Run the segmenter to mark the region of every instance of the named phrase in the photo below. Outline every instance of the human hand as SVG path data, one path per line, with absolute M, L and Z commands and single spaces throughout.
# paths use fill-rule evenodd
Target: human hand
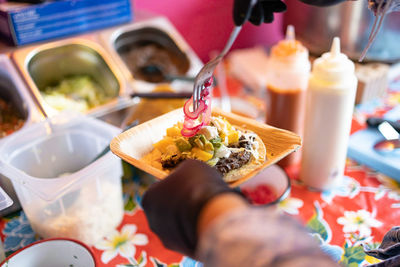
M 247 19 L 251 23 L 255 25 L 259 25 L 264 22 L 265 23 L 271 23 L 274 19 L 273 13 L 282 12 L 286 11 L 286 5 L 280 0 L 234 0 L 233 13 L 233 17 L 235 25 L 239 26 L 243 24 Z M 249 9 L 251 9 L 250 17 L 246 17 Z
M 222 177 L 215 169 L 200 161 L 188 159 L 181 163 L 172 174 L 163 180 L 152 185 L 143 196 L 142 204 L 151 229 L 156 233 L 167 248 L 183 253 L 191 257 L 194 257 L 197 241 L 197 227 L 199 215 L 203 207 L 212 199 L 216 196 L 221 194 L 235 191 L 229 187 L 222 179 Z
M 329 6 L 334 5 L 345 1 L 347 0 L 300 0 L 300 1 L 305 3 L 309 5 L 317 6 L 321 6 L 321 7 L 325 6 Z

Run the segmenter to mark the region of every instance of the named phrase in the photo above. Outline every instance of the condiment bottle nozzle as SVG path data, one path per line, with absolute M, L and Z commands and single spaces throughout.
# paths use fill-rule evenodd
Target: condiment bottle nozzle
M 331 46 L 330 53 L 332 57 L 336 57 L 336 56 L 340 55 L 341 51 L 340 50 L 340 38 L 338 37 L 334 37 L 333 41 Z
M 286 31 L 286 35 L 285 39 L 288 41 L 294 41 L 295 39 L 295 30 L 293 25 L 288 25 Z

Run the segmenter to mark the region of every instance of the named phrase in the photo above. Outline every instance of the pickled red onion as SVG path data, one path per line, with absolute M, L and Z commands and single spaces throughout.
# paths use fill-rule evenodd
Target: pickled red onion
M 187 137 L 191 137 L 195 135 L 204 125 L 205 124 L 201 123 L 200 124 L 192 128 L 187 128 L 183 127 L 183 129 L 181 131 L 182 136 Z
M 200 100 L 199 103 L 199 107 L 195 110 L 197 111 L 190 111 L 190 109 L 193 105 L 193 95 L 189 100 L 185 102 L 184 107 L 184 115 L 192 119 L 197 119 L 202 112 L 206 109 L 206 105 L 205 105 L 204 101 Z
M 185 118 L 181 132 L 182 136 L 189 137 L 193 136 L 204 126 L 208 125 L 210 121 L 211 115 L 211 97 L 210 90 L 212 83 L 212 78 L 204 83 L 204 88 L 201 93 L 199 101 L 199 105 L 196 111 L 191 111 L 190 108 L 193 104 L 193 97 L 186 102 L 183 109 L 184 109 Z

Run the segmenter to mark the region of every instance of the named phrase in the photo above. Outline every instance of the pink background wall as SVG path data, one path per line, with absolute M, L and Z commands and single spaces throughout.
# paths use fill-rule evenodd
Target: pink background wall
M 221 51 L 233 27 L 232 10 L 233 0 L 133 0 L 134 9 L 138 9 L 145 10 L 166 16 L 175 26 L 198 55 L 204 61 L 208 61 L 210 51 L 215 50 Z M 255 26 L 247 22 L 232 49 L 252 47 L 256 45 L 260 45 L 269 46 L 282 38 L 282 15 L 277 15 L 273 24 L 266 24 L 259 26 Z

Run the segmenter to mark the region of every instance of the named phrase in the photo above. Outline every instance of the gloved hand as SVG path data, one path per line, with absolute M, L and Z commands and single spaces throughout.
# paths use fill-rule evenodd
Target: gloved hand
M 345 1 L 347 0 L 300 0 L 300 1 L 305 3 L 309 5 L 319 6 L 323 7 L 324 6 L 329 6 L 334 5 Z
M 220 194 L 230 192 L 237 192 L 232 189 L 223 181 L 221 176 L 215 169 L 200 161 L 187 159 L 178 166 L 175 171 L 163 180 L 152 185 L 143 196 L 142 204 L 151 229 L 156 233 L 167 248 L 178 251 L 191 257 L 195 256 L 194 255 L 197 243 L 197 223 L 200 212 L 206 203 L 214 197 Z
M 249 20 L 253 25 L 259 25 L 264 22 L 265 23 L 271 23 L 274 19 L 273 13 L 281 12 L 286 11 L 286 5 L 280 0 L 234 0 L 233 15 L 234 23 L 238 26 L 242 25 L 245 21 Z M 249 9 L 251 10 L 249 14 Z

